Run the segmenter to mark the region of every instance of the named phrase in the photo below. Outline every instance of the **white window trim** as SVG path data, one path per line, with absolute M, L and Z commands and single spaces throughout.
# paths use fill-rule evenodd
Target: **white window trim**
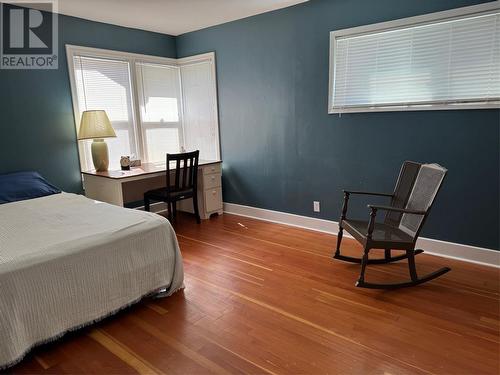
M 177 59 L 178 66 L 182 66 L 207 62 L 211 62 L 213 80 L 217 86 L 214 91 L 214 95 L 211 99 L 212 105 L 214 110 L 213 112 L 215 117 L 214 119 L 216 123 L 216 131 L 215 133 L 217 145 L 216 149 L 217 155 L 217 159 L 221 161 L 221 151 L 219 123 L 218 99 L 217 97 L 218 93 L 217 84 L 217 75 L 215 59 L 215 52 L 211 52 Z M 182 106 L 184 105 L 185 100 L 182 87 L 182 79 L 180 80 L 181 84 Z M 185 134 L 183 134 L 184 140 L 185 138 Z M 182 112 L 184 115 L 184 110 Z
M 366 106 L 352 107 L 340 109 L 333 106 L 335 75 L 335 46 L 337 38 L 349 36 L 358 36 L 375 32 L 389 31 L 392 30 L 431 23 L 440 20 L 451 20 L 463 17 L 469 15 L 478 15 L 495 11 L 500 10 L 500 5 L 498 1 L 494 1 L 487 3 L 459 8 L 417 16 L 373 24 L 349 28 L 330 32 L 329 88 L 328 109 L 328 114 L 351 113 L 374 112 L 435 110 L 474 109 L 485 109 L 500 108 L 500 102 L 468 103 L 446 103 L 434 101 L 412 105 L 372 106 Z
M 145 161 L 145 151 L 140 120 L 141 118 L 138 94 L 136 63 L 149 63 L 154 64 L 169 65 L 177 67 L 184 65 L 209 61 L 212 66 L 212 72 L 214 80 L 214 89 L 215 95 L 212 99 L 216 121 L 217 161 L 221 158 L 218 111 L 217 102 L 217 82 L 215 52 L 211 52 L 178 59 L 103 49 L 88 47 L 66 44 L 66 52 L 74 115 L 76 131 L 78 134 L 80 121 L 79 115 L 80 111 L 78 103 L 77 89 L 75 76 L 74 55 L 84 55 L 89 57 L 106 58 L 129 62 L 132 96 L 134 132 L 137 145 L 138 156 L 141 160 Z M 86 154 L 77 140 L 80 160 L 80 167 L 83 165 L 88 165 Z M 184 127 L 183 123 L 184 115 L 183 110 L 180 115 L 180 122 L 184 132 Z M 182 97 L 182 79 L 181 82 L 181 95 Z

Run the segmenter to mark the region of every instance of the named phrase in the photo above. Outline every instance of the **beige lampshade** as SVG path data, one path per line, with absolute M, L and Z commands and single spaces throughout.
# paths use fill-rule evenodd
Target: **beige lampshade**
M 105 111 L 103 110 L 92 110 L 83 112 L 79 131 L 78 136 L 78 140 L 107 138 L 112 137 L 117 137 L 114 130 Z

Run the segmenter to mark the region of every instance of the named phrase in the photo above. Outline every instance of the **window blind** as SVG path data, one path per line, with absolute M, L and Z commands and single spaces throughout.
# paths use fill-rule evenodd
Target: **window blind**
M 109 150 L 110 168 L 118 169 L 121 155 L 137 155 L 134 126 L 129 63 L 124 61 L 81 56 L 74 56 L 75 78 L 78 108 L 80 112 L 79 119 L 84 110 L 105 110 L 118 138 L 110 138 L 106 140 Z M 90 148 L 91 141 L 84 141 L 84 158 L 85 170 L 93 169 Z
M 330 98 L 330 112 L 334 113 L 364 111 L 374 108 L 391 108 L 395 110 L 405 107 L 430 107 L 425 109 L 447 106 L 459 108 L 464 105 L 479 104 L 498 104 L 500 100 L 500 12 L 496 10 L 485 14 L 463 16 L 459 18 L 435 20 L 427 23 L 400 27 L 388 30 L 374 30 L 360 34 L 332 36 L 332 58 L 333 80 L 331 89 L 333 93 Z
M 187 150 L 200 150 L 200 158 L 207 160 L 220 160 L 216 91 L 216 84 L 213 72 L 214 68 L 212 59 L 206 61 L 198 62 L 181 65 L 181 76 L 183 92 L 184 120 L 184 126 L 185 144 Z
M 145 158 L 150 162 L 165 162 L 167 153 L 180 153 L 183 140 L 180 76 L 178 67 L 158 64 L 144 63 L 137 63 L 138 86 L 139 100 L 141 111 L 141 124 Z

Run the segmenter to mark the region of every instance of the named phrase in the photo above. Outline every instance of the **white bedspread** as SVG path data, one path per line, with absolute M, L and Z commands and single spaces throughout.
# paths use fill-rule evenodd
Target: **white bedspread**
M 182 260 L 175 234 L 168 220 L 155 214 L 134 210 L 130 210 L 94 201 L 78 195 L 63 193 L 41 198 L 0 205 L 0 368 L 10 365 L 21 359 L 32 346 L 52 339 L 68 331 L 102 318 L 138 300 L 142 297 L 161 288 L 166 288 L 166 296 L 183 287 L 183 273 Z

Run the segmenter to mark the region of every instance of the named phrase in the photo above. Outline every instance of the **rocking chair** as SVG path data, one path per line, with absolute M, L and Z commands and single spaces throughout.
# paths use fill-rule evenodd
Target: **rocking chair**
M 356 191 L 344 191 L 344 200 L 340 222 L 336 250 L 333 258 L 354 263 L 361 263 L 361 271 L 356 287 L 379 289 L 389 289 L 413 286 L 435 279 L 451 270 L 448 266 L 422 277 L 418 277 L 415 262 L 415 255 L 421 254 L 423 250 L 415 248 L 416 241 L 446 174 L 448 170 L 436 164 L 422 164 L 406 161 L 403 165 L 393 194 Z M 408 259 L 410 281 L 386 284 L 369 283 L 365 281 L 365 273 L 367 264 L 383 264 L 403 260 Z M 389 206 L 375 205 L 367 205 L 371 212 L 369 221 L 347 219 L 348 202 L 351 195 L 365 195 L 389 197 L 391 201 Z M 363 245 L 364 251 L 362 258 L 358 258 L 342 255 L 340 247 L 344 229 Z M 369 259 L 369 253 L 370 249 L 381 249 L 385 251 L 384 258 L 374 259 Z M 383 223 L 375 222 L 378 210 L 386 212 Z M 405 250 L 405 254 L 392 257 L 391 250 Z

